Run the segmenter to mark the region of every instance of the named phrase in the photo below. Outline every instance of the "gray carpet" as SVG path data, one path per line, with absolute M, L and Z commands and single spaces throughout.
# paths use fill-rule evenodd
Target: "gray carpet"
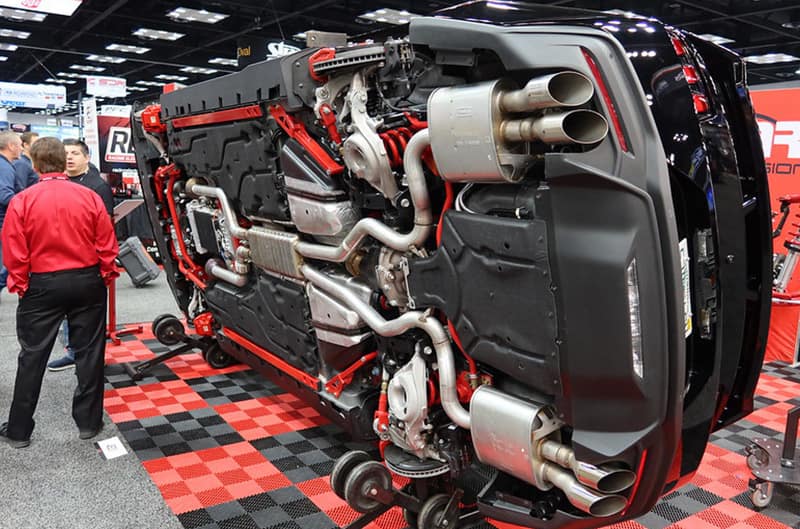
M 71 417 L 71 400 L 76 381 L 73 370 L 45 374 L 42 393 L 35 417 L 36 423 L 29 448 L 15 449 L 0 441 L 0 527 L 20 529 L 70 529 L 75 528 L 114 529 L 141 528 L 180 529 L 182 525 L 168 508 L 136 456 L 130 450 L 127 455 L 106 462 L 92 441 L 82 441 L 77 438 L 77 429 Z M 165 312 L 178 313 L 163 272 L 158 279 L 143 288 L 135 289 L 124 272 L 118 283 L 118 323 L 149 322 L 157 315 Z M 5 422 L 12 396 L 18 350 L 15 329 L 16 297 L 4 290 L 0 297 L 0 422 Z M 112 422 L 106 417 L 104 430 L 95 440 L 106 439 L 115 436 L 124 439 Z M 61 356 L 62 346 L 57 343 L 51 358 Z

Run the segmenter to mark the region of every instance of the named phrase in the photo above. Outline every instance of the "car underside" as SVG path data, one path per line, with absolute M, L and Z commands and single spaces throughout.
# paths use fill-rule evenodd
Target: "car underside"
M 146 203 L 172 291 L 189 320 L 223 352 L 247 364 L 299 396 L 361 440 L 376 440 L 385 467 L 350 453 L 333 471 L 331 487 L 361 513 L 376 509 L 367 491 L 391 472 L 411 480 L 405 490 L 423 505 L 408 518 L 424 528 L 432 510 L 461 505 L 494 519 L 531 527 L 598 527 L 639 516 L 696 471 L 710 434 L 750 412 L 768 327 L 771 242 L 766 176 L 742 62 L 733 53 L 651 20 L 559 11 L 558 17 L 523 6 L 490 20 L 476 3 L 415 20 L 396 34 L 350 46 L 338 35 L 318 35 L 320 45 L 163 95 L 159 104 L 133 110 L 134 142 Z

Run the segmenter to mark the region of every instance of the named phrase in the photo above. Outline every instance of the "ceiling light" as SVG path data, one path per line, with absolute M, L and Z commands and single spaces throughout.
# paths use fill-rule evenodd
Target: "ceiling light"
M 129 91 L 148 91 L 148 89 L 142 86 L 128 86 L 127 89 Z M 159 86 L 161 86 L 160 83 Z
M 184 81 L 189 79 L 188 77 L 184 76 L 175 75 L 159 74 L 153 78 L 158 79 L 170 81 Z
M 8 29 L 0 29 L 0 37 L 8 37 L 22 39 L 26 39 L 30 36 L 29 32 L 20 31 Z
M 517 10 L 520 8 L 511 5 L 496 1 L 491 1 L 486 3 L 486 7 L 502 10 Z
M 178 21 L 193 22 L 201 22 L 211 24 L 216 23 L 228 17 L 229 15 L 220 13 L 210 12 L 204 9 L 198 10 L 183 7 L 179 7 L 166 14 L 166 16 Z
M 0 17 L 20 21 L 43 22 L 47 15 L 43 13 L 32 12 L 18 9 L 0 8 Z
M 139 28 L 131 34 L 147 39 L 176 41 L 186 35 L 185 34 L 173 32 L 143 28 Z
M 18 49 L 18 46 L 14 44 L 2 43 L 0 43 L 0 50 L 7 51 L 14 51 Z
M 123 58 L 103 55 L 96 55 L 92 54 L 87 56 L 86 59 L 87 60 L 104 63 L 108 63 L 119 64 L 124 62 L 128 59 Z
M 72 69 L 89 72 L 102 72 L 107 69 L 104 67 L 93 66 L 87 65 L 75 64 L 70 66 L 71 70 Z
M 180 71 L 193 74 L 213 74 L 218 72 L 218 70 L 210 68 L 205 68 L 190 66 L 186 66 L 188 67 L 181 68 Z
M 306 32 L 301 32 L 293 35 L 292 38 L 295 40 L 301 41 L 305 41 L 306 39 Z
M 72 72 L 58 72 L 57 75 L 63 77 L 74 78 L 78 78 L 83 77 L 83 75 Z
M 6 56 L 0 56 L 0 62 L 3 62 L 8 60 L 8 57 Z
M 387 8 L 382 8 L 377 10 L 359 15 L 359 18 L 376 22 L 398 25 L 407 24 L 411 18 L 422 16 L 411 13 L 405 10 L 398 10 Z
M 736 40 L 725 37 L 719 35 L 711 34 L 702 34 L 697 36 L 706 40 L 718 45 L 721 45 L 735 42 Z
M 235 67 L 238 65 L 238 61 L 235 59 L 221 58 L 217 57 L 209 60 L 208 62 L 211 64 L 216 64 Z
M 152 81 L 140 80 L 135 83 L 136 84 L 146 86 L 152 86 L 161 87 L 165 84 L 163 83 Z
M 757 64 L 770 64 L 786 62 L 800 61 L 800 57 L 782 53 L 769 53 L 762 55 L 753 55 L 744 57 L 744 60 L 750 63 Z
M 65 79 L 47 78 L 44 82 L 49 82 L 63 84 L 75 84 L 77 81 L 69 79 Z
M 106 49 L 110 51 L 116 51 L 126 53 L 134 53 L 140 55 L 146 53 L 152 49 L 150 48 L 120 44 L 113 43 L 106 46 Z

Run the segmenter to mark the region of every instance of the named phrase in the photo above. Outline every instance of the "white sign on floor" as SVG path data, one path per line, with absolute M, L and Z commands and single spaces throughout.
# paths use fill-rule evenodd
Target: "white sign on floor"
M 117 436 L 96 442 L 104 457 L 108 460 L 125 455 L 128 453 L 125 447 Z

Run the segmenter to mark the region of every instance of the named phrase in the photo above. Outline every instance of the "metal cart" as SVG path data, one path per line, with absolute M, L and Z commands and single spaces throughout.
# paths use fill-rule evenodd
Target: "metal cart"
M 754 439 L 752 444 L 747 448 L 747 463 L 754 477 L 749 482 L 752 503 L 759 510 L 768 506 L 772 499 L 775 484 L 782 483 L 796 485 L 800 484 L 800 460 L 796 456 L 796 449 L 798 426 L 800 419 L 800 405 L 788 412 L 783 442 L 765 438 Z

